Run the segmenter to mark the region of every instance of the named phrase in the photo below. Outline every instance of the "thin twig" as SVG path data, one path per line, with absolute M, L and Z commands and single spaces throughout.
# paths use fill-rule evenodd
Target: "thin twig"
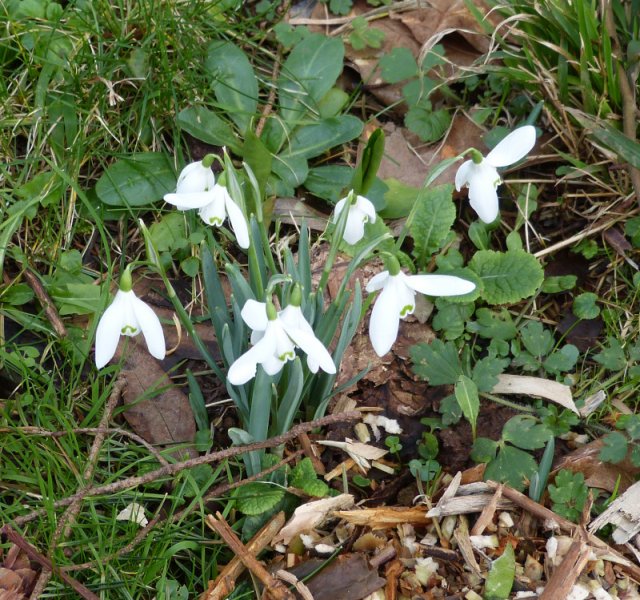
M 99 597 L 83 585 L 54 566 L 50 559 L 39 552 L 30 544 L 16 531 L 7 524 L 0 529 L 0 534 L 5 536 L 13 543 L 17 546 L 32 560 L 38 563 L 45 569 L 54 573 L 77 592 L 81 597 L 87 600 L 99 600 Z
M 265 568 L 248 550 L 240 540 L 219 511 L 215 517 L 212 515 L 208 515 L 205 522 L 211 529 L 219 534 L 235 555 L 264 585 L 268 595 L 272 597 L 276 600 L 293 600 L 296 598 L 289 589 L 280 581 L 274 578 Z
M 215 581 L 210 582 L 209 589 L 202 595 L 201 600 L 222 600 L 228 596 L 235 588 L 235 583 L 238 577 L 241 575 L 245 568 L 239 556 L 235 556 L 220 572 Z M 273 539 L 281 530 L 285 522 L 285 517 L 284 512 L 280 512 L 267 522 L 260 530 L 246 545 L 246 549 L 251 555 L 258 556 L 263 549 L 270 544 Z
M 56 333 L 60 337 L 67 337 L 67 332 L 64 324 L 61 319 L 55 306 L 47 292 L 37 276 L 27 268 L 23 272 L 23 276 L 33 291 L 42 306 L 45 313 Z
M 67 506 L 80 499 L 102 495 L 110 495 L 116 492 L 153 482 L 161 478 L 172 476 L 186 469 L 223 460 L 257 450 L 276 447 L 284 444 L 298 437 L 301 433 L 332 424 L 357 420 L 361 418 L 361 413 L 357 411 L 352 411 L 327 416 L 310 422 L 301 423 L 295 426 L 288 432 L 267 440 L 246 445 L 233 447 L 206 455 L 164 466 L 141 476 L 135 476 L 107 484 L 84 489 L 71 496 L 55 501 L 46 509 L 37 509 L 26 515 L 14 519 L 15 525 L 21 525 L 39 518 L 48 514 L 49 510 Z

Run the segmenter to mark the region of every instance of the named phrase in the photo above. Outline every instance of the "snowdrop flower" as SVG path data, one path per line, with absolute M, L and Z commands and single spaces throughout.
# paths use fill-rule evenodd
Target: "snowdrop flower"
M 191 163 L 185 167 L 179 175 L 176 192 L 164 195 L 164 200 L 182 210 L 199 209 L 198 213 L 202 220 L 209 225 L 220 226 L 228 216 L 239 246 L 245 249 L 249 247 L 250 241 L 247 221 L 241 209 L 231 197 L 226 187 L 219 183 L 215 183 L 215 178 L 211 168 L 214 159 L 214 155 L 206 155 L 203 160 Z
M 150 307 L 136 296 L 132 289 L 131 273 L 128 266 L 120 279 L 120 288 L 111 304 L 106 310 L 100 319 L 96 332 L 95 347 L 95 358 L 97 369 L 103 368 L 113 357 L 119 342 L 120 335 L 133 336 L 137 335 L 142 331 L 150 354 L 160 360 L 164 359 L 166 351 L 163 331 L 158 317 Z
M 455 177 L 455 186 L 458 191 L 467 184 L 469 188 L 469 198 L 471 206 L 485 223 L 491 223 L 497 218 L 499 211 L 497 188 L 501 181 L 497 171 L 497 167 L 503 167 L 516 163 L 529 153 L 535 144 L 536 138 L 535 127 L 527 125 L 516 129 L 508 135 L 484 158 L 477 150 L 472 151 L 472 159 L 465 162 L 459 167 Z
M 374 206 L 367 198 L 356 194 L 352 189 L 347 197 L 343 198 L 336 204 L 333 222 L 337 222 L 343 210 L 348 206 L 348 214 L 343 236 L 343 239 L 350 244 L 355 244 L 364 237 L 364 226 L 366 222 L 374 223 L 376 220 L 376 214 Z
M 242 385 L 255 376 L 258 364 L 261 364 L 267 374 L 274 375 L 280 371 L 286 362 L 295 358 L 295 347 L 301 348 L 307 355 L 307 364 L 311 372 L 316 373 L 319 368 L 330 374 L 336 373 L 336 367 L 330 354 L 314 333 L 310 325 L 304 317 L 299 304 L 299 290 L 296 285 L 290 304 L 283 310 L 278 313 L 270 301 L 263 303 L 251 299 L 246 302 L 241 312 L 242 318 L 252 330 L 251 341 L 253 346 L 230 366 L 227 376 L 228 381 L 234 385 Z
M 391 257 L 388 261 L 389 269 L 374 276 L 365 287 L 368 292 L 381 291 L 376 301 L 372 311 L 369 327 L 369 335 L 375 352 L 380 356 L 385 355 L 391 348 L 397 337 L 399 326 L 399 320 L 413 313 L 415 309 L 415 296 L 416 292 L 432 296 L 454 296 L 466 294 L 476 289 L 474 283 L 455 276 L 432 274 L 406 275 L 401 271 L 397 259 Z

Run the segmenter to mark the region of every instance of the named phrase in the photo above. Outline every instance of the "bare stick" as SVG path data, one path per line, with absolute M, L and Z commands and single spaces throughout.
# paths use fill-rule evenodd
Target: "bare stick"
M 538 600 L 555 600 L 561 598 L 568 598 L 571 590 L 576 581 L 589 561 L 591 556 L 591 548 L 582 540 L 575 540 L 572 544 L 559 567 L 554 572 L 544 589 Z
M 277 600 L 295 600 L 295 596 L 290 591 L 282 582 L 275 579 L 265 568 L 248 550 L 242 543 L 235 533 L 225 520 L 221 513 L 217 512 L 215 517 L 212 515 L 208 515 L 205 521 L 208 526 L 220 535 L 239 560 L 263 583 L 268 594 Z
M 210 590 L 201 596 L 201 600 L 222 600 L 233 591 L 237 579 L 245 569 L 244 565 L 239 556 L 235 556 L 222 570 L 214 582 L 210 583 Z M 271 541 L 279 532 L 285 522 L 285 516 L 283 512 L 280 512 L 264 526 L 260 530 L 246 545 L 246 550 L 252 555 L 257 556 Z
M 50 297 L 41 283 L 38 277 L 27 268 L 22 274 L 38 299 L 43 308 L 45 313 L 56 333 L 60 337 L 67 337 L 67 332 L 65 326 L 61 319 L 55 306 Z
M 295 426 L 288 432 L 267 440 L 246 445 L 233 447 L 209 454 L 165 466 L 140 476 L 131 477 L 108 484 L 86 488 L 69 497 L 54 501 L 50 508 L 54 509 L 67 506 L 79 499 L 101 495 L 109 495 L 119 491 L 140 486 L 157 480 L 161 478 L 172 476 L 186 469 L 205 464 L 217 462 L 252 451 L 280 446 L 297 437 L 302 433 L 324 426 L 337 423 L 357 420 L 361 418 L 361 413 L 357 411 L 352 411 L 328 416 L 309 422 L 301 423 Z M 49 509 L 37 509 L 26 515 L 14 519 L 15 525 L 21 525 L 39 518 L 47 514 Z

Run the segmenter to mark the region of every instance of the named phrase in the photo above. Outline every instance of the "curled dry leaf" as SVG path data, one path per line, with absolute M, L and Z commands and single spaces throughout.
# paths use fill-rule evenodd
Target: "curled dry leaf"
M 370 461 L 374 461 L 381 458 L 386 455 L 388 451 L 366 444 L 359 442 L 355 442 L 347 438 L 344 442 L 325 440 L 320 441 L 317 443 L 327 446 L 339 448 L 347 453 L 350 457 L 359 467 L 365 474 L 371 467 Z
M 326 498 L 305 504 L 297 508 L 291 518 L 276 537 L 272 541 L 272 545 L 280 543 L 289 544 L 292 538 L 302 533 L 310 531 L 319 526 L 326 520 L 332 516 L 333 511 L 347 509 L 354 505 L 354 497 L 349 494 L 342 494 L 332 498 Z
M 580 414 L 573 400 L 570 387 L 555 381 L 536 377 L 505 374 L 498 375 L 498 382 L 494 387 L 492 393 L 513 394 L 541 397 L 552 401 L 578 414 Z

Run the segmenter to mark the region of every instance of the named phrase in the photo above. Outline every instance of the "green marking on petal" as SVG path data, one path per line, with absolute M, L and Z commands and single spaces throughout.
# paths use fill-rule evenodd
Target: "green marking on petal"
M 414 305 L 405 305 L 400 311 L 400 316 L 403 318 L 412 313 L 415 307 Z
M 137 327 L 130 325 L 126 325 L 122 327 L 121 332 L 122 335 L 135 335 L 138 331 Z
M 209 224 L 213 226 L 221 226 L 223 222 L 219 217 L 212 217 L 210 218 L 209 219 Z
M 285 362 L 289 360 L 294 360 L 295 356 L 294 352 L 290 351 L 289 352 L 282 353 L 284 354 L 278 356 L 278 357 L 281 362 Z

